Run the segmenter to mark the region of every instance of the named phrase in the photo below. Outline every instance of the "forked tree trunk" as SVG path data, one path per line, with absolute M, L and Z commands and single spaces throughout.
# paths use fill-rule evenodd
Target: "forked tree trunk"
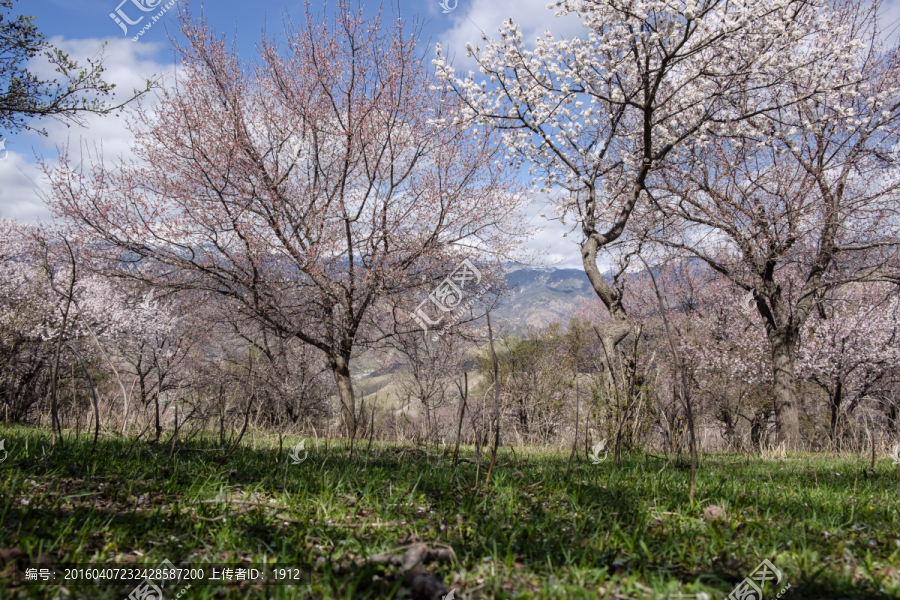
M 797 449 L 800 444 L 800 434 L 798 400 L 796 389 L 795 364 L 795 351 L 799 335 L 794 331 L 775 333 L 769 337 L 770 351 L 774 377 L 774 403 L 776 422 L 776 444 L 784 443 L 788 449 Z
M 71 304 L 75 280 L 75 270 L 73 265 L 72 275 L 69 282 L 68 291 L 66 297 L 66 302 L 57 338 L 57 342 L 54 355 L 50 395 L 51 393 L 51 448 L 55 449 L 57 438 L 61 438 L 61 426 L 58 413 L 58 384 L 60 355 L 64 334 L 66 327 Z
M 450 481 L 451 485 L 455 475 L 458 460 L 461 432 L 467 402 L 468 390 L 468 383 L 467 372 L 464 371 L 463 386 L 457 385 L 461 396 L 460 407 L 456 440 L 452 464 L 452 469 Z
M 603 276 L 597 263 L 597 252 L 620 236 L 621 231 L 609 232 L 602 236 L 603 242 L 592 234 L 596 223 L 593 214 L 593 208 L 596 202 L 595 190 L 590 189 L 590 197 L 586 204 L 587 211 L 591 216 L 582 224 L 586 239 L 581 246 L 583 267 L 591 285 L 597 295 L 609 312 L 611 319 L 604 326 L 601 340 L 609 357 L 614 356 L 616 347 L 631 332 L 632 326 L 622 302 L 622 293 L 609 284 Z M 629 202 L 628 215 L 640 195 L 643 181 L 650 167 L 643 167 L 638 177 L 640 184 L 633 189 L 633 197 Z M 614 376 L 612 365 L 609 365 L 610 374 Z

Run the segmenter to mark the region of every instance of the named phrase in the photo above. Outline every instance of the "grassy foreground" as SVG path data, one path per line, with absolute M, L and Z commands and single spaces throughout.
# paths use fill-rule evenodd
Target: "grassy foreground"
M 278 439 L 247 438 L 221 469 L 215 466 L 223 453 L 213 444 L 177 448 L 167 469 L 170 447 L 126 439 L 102 438 L 92 456 L 90 436 L 68 441 L 50 457 L 48 432 L 0 426 L 8 457 L 0 465 L 0 568 L 7 576 L 20 550 L 26 560 L 44 565 L 130 563 L 151 568 L 166 559 L 177 565 L 274 563 L 300 570 L 306 579 L 295 585 L 195 584 L 179 598 L 401 598 L 409 596 L 397 566 L 365 564 L 363 559 L 420 542 L 454 551 L 456 562 L 429 562 L 423 567 L 461 598 L 708 598 L 723 599 L 766 558 L 784 574 L 779 587 L 766 589 L 765 599 L 775 598 L 782 586 L 791 585 L 782 598 L 900 598 L 900 499 L 897 471 L 890 461 L 880 457 L 874 475 L 865 473 L 865 459 L 798 454 L 781 461 L 731 455 L 703 456 L 694 505 L 688 499 L 688 472 L 654 457 L 634 454 L 616 468 L 612 458 L 596 466 L 580 456 L 566 472 L 568 455 L 533 449 L 502 450 L 489 485 L 475 488 L 475 465 L 461 463 L 451 484 L 451 458 L 377 444 L 348 461 L 345 449 L 306 441 L 307 459 L 293 465 L 286 448 L 279 459 Z M 0 574 L 1 598 L 126 598 L 135 585 L 15 584 Z

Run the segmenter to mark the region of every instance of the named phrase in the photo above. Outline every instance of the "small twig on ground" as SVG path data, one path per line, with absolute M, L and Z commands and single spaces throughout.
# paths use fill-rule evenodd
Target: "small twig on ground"
M 448 546 L 441 548 L 432 548 L 422 542 L 408 546 L 403 554 L 396 554 L 396 550 L 404 549 L 402 547 L 393 551 L 377 554 L 361 560 L 366 564 L 393 565 L 400 567 L 400 572 L 406 572 L 425 562 L 431 561 L 446 562 L 456 562 L 457 558 L 452 548 Z
M 275 518 L 284 521 L 292 523 L 297 524 L 301 523 L 301 521 L 281 514 L 274 514 Z
M 202 517 L 198 515 L 192 515 L 193 518 L 199 520 L 207 522 L 214 522 L 226 519 L 228 515 L 221 515 L 216 517 L 210 518 Z
M 235 504 L 247 507 L 268 508 L 272 509 L 285 510 L 290 508 L 284 506 L 272 504 L 267 504 L 250 501 L 226 499 L 218 499 L 214 500 L 207 500 L 191 502 L 190 506 L 206 504 Z M 301 521 L 277 512 L 274 517 L 279 520 L 297 524 L 302 522 Z M 193 517 L 200 520 L 208 522 L 212 522 L 226 519 L 228 515 L 222 515 L 212 518 L 202 517 L 194 514 Z M 230 515 L 235 516 L 246 514 L 248 510 L 242 510 Z
M 290 507 L 272 504 L 266 504 L 258 502 L 240 500 L 224 499 L 217 499 L 213 500 L 196 501 L 189 504 L 191 505 L 210 504 L 226 503 L 229 504 L 235 504 L 256 506 L 270 508 L 285 509 L 289 509 Z
M 376 522 L 354 523 L 326 523 L 325 525 L 329 527 L 351 528 L 380 527 L 385 527 L 402 526 L 408 523 L 405 521 L 391 521 L 387 522 Z

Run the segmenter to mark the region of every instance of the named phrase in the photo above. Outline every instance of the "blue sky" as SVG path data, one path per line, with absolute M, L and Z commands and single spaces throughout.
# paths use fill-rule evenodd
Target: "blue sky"
M 144 43 L 166 41 L 165 26 L 174 33 L 177 8 L 188 6 L 194 15 L 202 14 L 218 30 L 229 34 L 236 33 L 241 51 L 252 52 L 261 31 L 267 26 L 270 34 L 280 28 L 283 14 L 299 21 L 303 17 L 304 3 L 279 0 L 218 0 L 205 2 L 177 0 L 175 6 L 166 12 L 160 22 L 153 25 L 154 31 L 145 33 L 140 41 Z M 110 16 L 119 7 L 132 21 L 144 15 L 154 15 L 171 0 L 133 0 L 138 3 L 156 8 L 146 13 L 138 9 L 132 0 L 68 0 L 18 0 L 19 12 L 36 16 L 38 25 L 49 35 L 73 39 L 119 40 L 127 37 Z M 406 19 L 418 18 L 429 23 L 426 36 L 437 36 L 451 28 L 463 13 L 463 5 L 444 15 L 438 0 L 425 3 L 404 1 L 399 4 L 400 14 Z M 375 2 L 364 3 L 365 13 L 375 15 L 380 5 Z M 313 10 L 323 10 L 326 6 L 326 2 L 312 2 Z M 399 6 L 395 3 L 384 5 L 384 11 L 389 14 Z M 142 22 L 135 25 L 128 25 L 129 33 L 138 30 L 146 24 Z M 165 59 L 165 49 L 161 48 L 159 59 Z
M 13 13 L 35 15 L 38 27 L 56 45 L 81 62 L 104 51 L 107 82 L 116 83 L 121 96 L 141 85 L 148 77 L 174 72 L 174 63 L 168 35 L 176 35 L 178 9 L 188 7 L 195 16 L 201 13 L 217 31 L 235 39 L 241 56 L 250 59 L 255 56 L 255 45 L 265 27 L 272 37 L 281 30 L 284 15 L 298 23 L 303 20 L 304 3 L 281 0 L 219 0 L 203 2 L 194 0 L 18 0 Z M 50 220 L 39 194 L 47 187 L 37 166 L 38 158 L 53 160 L 61 145 L 102 147 L 105 158 L 128 154 L 131 138 L 120 117 L 89 117 L 86 127 L 70 126 L 47 119 L 39 123 L 49 132 L 46 138 L 27 131 L 18 135 L 0 131 L 9 154 L 0 160 L 0 217 L 15 217 L 23 221 Z M 390 0 L 382 6 L 387 16 L 398 11 L 406 21 L 423 23 L 422 40 L 431 46 L 440 41 L 447 55 L 456 54 L 457 73 L 472 67 L 465 58 L 464 43 L 479 41 L 481 28 L 492 34 L 503 20 L 511 17 L 521 25 L 526 41 L 549 30 L 555 35 L 571 35 L 581 28 L 577 20 L 555 18 L 545 0 L 518 0 L 512 4 L 492 0 L 430 0 L 418 2 Z M 529 246 L 547 252 L 548 261 L 559 266 L 581 268 L 576 235 L 562 236 L 569 229 L 540 217 L 539 213 L 553 214 L 544 197 L 536 197 L 527 216 L 543 229 Z M 890 0 L 884 8 L 883 21 L 887 26 L 900 18 L 900 0 Z M 175 3 L 135 41 L 131 38 L 170 2 Z M 137 24 L 127 26 L 128 36 L 110 15 L 117 11 Z M 326 11 L 336 3 L 310 0 L 313 11 Z M 366 13 L 374 15 L 380 4 L 376 2 L 364 2 Z M 454 9 L 444 14 L 441 1 Z M 146 13 L 136 5 L 155 7 Z
M 284 15 L 300 23 L 304 17 L 304 3 L 281 0 L 218 0 L 214 1 L 178 0 L 134 42 L 131 38 L 148 24 L 171 0 L 18 0 L 13 13 L 34 15 L 39 28 L 56 45 L 81 62 L 103 51 L 107 82 L 116 83 L 120 96 L 137 87 L 148 77 L 174 72 L 173 56 L 168 36 L 177 34 L 177 9 L 188 7 L 195 16 L 201 13 L 217 31 L 235 39 L 241 56 L 249 59 L 255 56 L 255 45 L 265 27 L 270 36 L 281 31 Z M 41 191 L 47 188 L 37 164 L 40 157 L 52 161 L 62 145 L 102 147 L 105 159 L 127 153 L 132 136 L 124 129 L 122 117 L 88 117 L 86 127 L 70 126 L 50 120 L 38 123 L 48 131 L 47 138 L 28 132 L 13 134 L 2 132 L 9 154 L 0 164 L 0 216 L 29 222 L 51 220 L 41 198 Z M 439 41 L 447 53 L 457 52 L 457 67 L 466 67 L 464 42 L 480 40 L 479 26 L 490 32 L 495 31 L 504 19 L 514 16 L 533 37 L 549 28 L 555 33 L 563 33 L 573 25 L 556 19 L 546 7 L 547 0 L 523 0 L 510 6 L 487 0 L 443 0 L 452 10 L 444 14 L 441 0 L 414 2 L 393 0 L 382 5 L 386 18 L 398 11 L 404 20 L 422 25 L 422 41 L 432 47 Z M 537 198 L 528 213 L 532 223 L 544 227 L 529 246 L 548 252 L 548 261 L 559 266 L 581 268 L 575 236 L 561 237 L 566 230 L 556 221 L 548 221 L 537 215 L 549 211 L 545 198 Z M 329 11 L 336 3 L 311 0 L 312 11 Z M 364 1 L 364 11 L 374 16 L 381 4 Z M 112 12 L 126 25 L 128 36 L 111 16 Z M 154 8 L 148 12 L 141 11 L 137 4 Z M 122 20 L 121 14 L 137 24 L 132 25 Z

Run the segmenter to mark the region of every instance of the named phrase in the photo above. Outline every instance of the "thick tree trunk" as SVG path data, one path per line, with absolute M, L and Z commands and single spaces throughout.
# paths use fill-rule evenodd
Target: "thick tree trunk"
M 840 407 L 842 400 L 842 381 L 838 379 L 835 386 L 834 391 L 830 399 L 830 407 L 831 411 L 830 422 L 830 429 L 831 439 L 833 443 L 836 442 L 838 421 L 840 413 Z
M 349 366 L 349 356 L 339 355 L 329 357 L 329 362 L 333 372 L 338 391 L 341 407 L 342 420 L 346 434 L 350 438 L 351 446 L 351 455 L 357 429 L 357 418 L 355 404 L 355 400 Z
M 597 264 L 597 256 L 598 250 L 608 243 L 614 240 L 618 235 L 601 244 L 596 237 L 589 235 L 593 227 L 593 222 L 589 226 L 586 222 L 585 229 L 586 240 L 582 246 L 582 255 L 583 267 L 592 287 L 609 312 L 611 318 L 610 322 L 604 324 L 602 334 L 598 334 L 609 357 L 614 356 L 616 347 L 631 332 L 632 326 L 622 302 L 622 293 L 609 284 L 603 276 Z M 593 206 L 593 197 L 588 205 Z
M 154 397 L 155 407 L 155 437 L 154 441 L 158 441 L 161 436 L 160 416 L 159 403 L 159 392 L 157 392 Z
M 776 425 L 776 444 L 784 443 L 787 449 L 797 449 L 800 444 L 800 435 L 798 401 L 796 390 L 795 363 L 795 353 L 798 337 L 797 332 L 776 332 L 769 340 L 774 379 L 774 402 Z
M 751 421 L 750 432 L 750 439 L 752 450 L 759 452 L 762 447 L 762 439 L 766 421 L 766 417 L 764 413 L 757 413 Z
M 737 448 L 737 440 L 735 423 L 733 413 L 727 408 L 722 408 L 718 415 L 724 426 L 724 431 L 723 436 L 729 446 L 736 450 Z
M 159 367 L 157 364 L 157 388 L 154 396 L 155 410 L 155 426 L 156 436 L 154 442 L 159 441 L 161 437 L 160 412 L 159 401 L 162 388 L 162 376 L 161 376 Z
M 139 385 L 140 401 L 142 407 L 145 408 L 147 403 L 146 383 L 145 381 L 147 373 L 145 373 L 140 369 L 141 365 L 139 360 L 136 369 L 136 373 L 138 377 L 139 381 Z
M 529 432 L 529 423 L 527 409 L 524 397 L 521 397 L 519 401 L 518 417 L 523 433 L 527 436 Z

